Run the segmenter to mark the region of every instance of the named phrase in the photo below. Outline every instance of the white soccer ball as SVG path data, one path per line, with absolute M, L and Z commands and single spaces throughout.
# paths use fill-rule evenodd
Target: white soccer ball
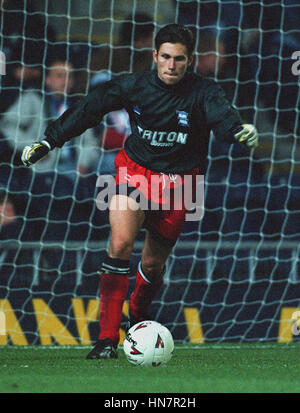
M 136 324 L 129 329 L 124 340 L 123 348 L 128 361 L 134 365 L 143 366 L 159 366 L 164 365 L 171 359 L 174 349 L 174 343 L 173 338 L 169 330 L 158 322 L 147 320 L 148 321 L 143 321 Z

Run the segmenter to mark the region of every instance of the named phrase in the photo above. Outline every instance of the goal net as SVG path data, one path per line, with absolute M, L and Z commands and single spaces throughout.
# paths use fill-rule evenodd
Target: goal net
M 48 0 L 44 2 L 24 0 L 11 2 L 4 0 L 0 10 L 0 68 L 1 72 L 0 167 L 0 344 L 26 345 L 31 344 L 89 345 L 95 341 L 98 333 L 99 281 L 98 271 L 108 245 L 110 235 L 107 211 L 99 211 L 96 201 L 99 190 L 96 179 L 103 174 L 114 175 L 113 160 L 130 132 L 127 112 L 121 111 L 109 113 L 100 125 L 78 137 L 31 168 L 24 168 L 19 159 L 24 145 L 42 138 L 45 127 L 71 104 L 102 82 L 120 74 L 154 68 L 152 61 L 153 35 L 165 24 L 176 22 L 188 25 L 196 36 L 195 62 L 192 70 L 219 82 L 245 122 L 255 124 L 260 134 L 260 147 L 250 152 L 242 146 L 218 142 L 211 135 L 205 184 L 205 213 L 201 221 L 188 221 L 168 261 L 163 287 L 152 305 L 150 316 L 170 328 L 176 342 L 189 343 L 255 342 L 259 341 L 290 342 L 299 340 L 300 292 L 299 284 L 300 196 L 299 115 L 299 31 L 300 5 L 294 0 L 268 1 L 91 0 L 79 2 Z M 132 257 L 129 295 L 133 289 L 145 233 L 143 229 L 137 239 Z M 123 309 L 121 343 L 128 312 L 127 299 Z

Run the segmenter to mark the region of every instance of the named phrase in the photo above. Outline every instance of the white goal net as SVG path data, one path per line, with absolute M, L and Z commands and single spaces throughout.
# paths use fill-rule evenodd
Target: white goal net
M 188 222 L 168 261 L 164 285 L 151 307 L 151 317 L 168 326 L 177 342 L 191 343 L 268 341 L 289 342 L 299 340 L 300 288 L 299 257 L 300 223 L 299 82 L 299 39 L 300 6 L 296 0 L 267 1 L 219 0 L 215 1 L 161 0 L 90 0 L 82 1 L 60 0 L 5 0 L 0 3 L 0 60 L 1 79 L 0 158 L 0 321 L 0 344 L 26 345 L 31 344 L 92 344 L 98 335 L 99 278 L 97 274 L 109 242 L 108 214 L 96 207 L 97 177 L 102 174 L 114 174 L 113 160 L 130 132 L 127 113 L 122 111 L 110 113 L 99 126 L 74 139 L 31 168 L 23 167 L 20 160 L 21 150 L 25 144 L 41 139 L 46 126 L 74 102 L 99 84 L 119 74 L 154 68 L 151 55 L 155 32 L 166 24 L 176 22 L 188 25 L 196 35 L 196 52 L 193 70 L 218 81 L 245 122 L 255 124 L 260 134 L 260 147 L 250 152 L 241 146 L 218 142 L 211 136 L 205 185 L 205 214 L 200 222 Z M 131 262 L 130 294 L 133 288 L 144 235 L 142 230 L 137 240 Z M 129 308 L 126 300 L 121 333 L 121 342 Z

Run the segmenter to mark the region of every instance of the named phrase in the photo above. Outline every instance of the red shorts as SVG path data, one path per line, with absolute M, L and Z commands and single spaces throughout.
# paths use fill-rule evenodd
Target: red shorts
M 144 227 L 148 229 L 156 238 L 169 245 L 174 245 L 182 230 L 185 220 L 185 215 L 188 209 L 187 200 L 192 199 L 195 191 L 196 183 L 196 178 L 199 173 L 199 168 L 180 174 L 166 174 L 153 171 L 142 166 L 131 160 L 123 149 L 118 154 L 115 159 L 115 165 L 117 173 L 116 178 L 116 194 L 124 194 L 133 198 L 137 201 L 145 212 L 145 218 Z M 188 195 L 186 189 L 188 188 Z

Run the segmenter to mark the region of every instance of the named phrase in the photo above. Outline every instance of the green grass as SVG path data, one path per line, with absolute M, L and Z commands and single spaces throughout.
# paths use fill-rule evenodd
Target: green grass
M 177 345 L 173 357 L 167 366 L 142 368 L 130 365 L 125 358 L 122 348 L 119 349 L 119 358 L 115 360 L 85 360 L 85 356 L 90 351 L 90 347 L 30 347 L 10 346 L 0 347 L 0 393 L 7 393 L 300 393 L 300 370 L 299 343 L 284 344 L 273 344 L 243 344 L 183 346 Z

